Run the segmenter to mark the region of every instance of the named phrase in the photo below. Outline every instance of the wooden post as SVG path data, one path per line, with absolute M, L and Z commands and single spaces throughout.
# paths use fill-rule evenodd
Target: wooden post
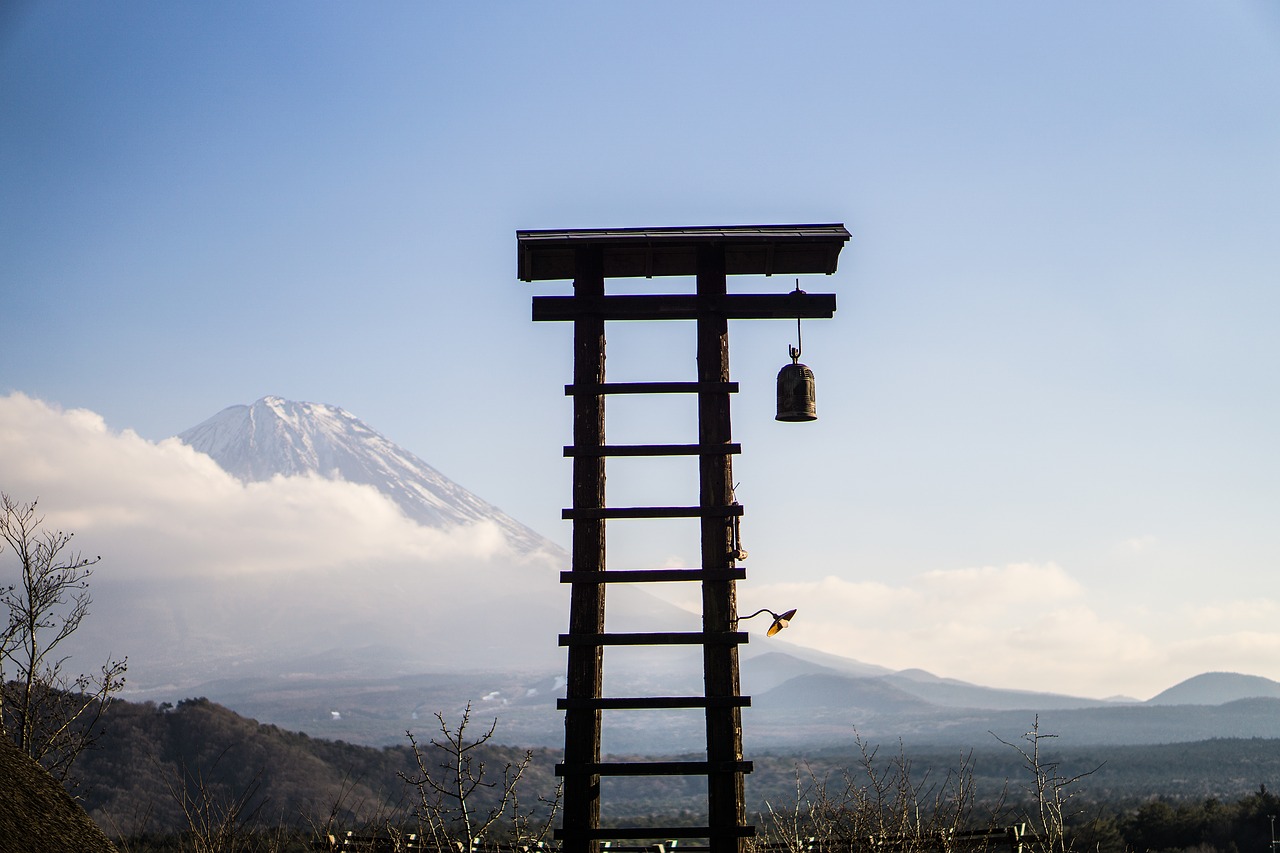
M 574 832 L 596 830 L 600 821 L 600 776 L 575 772 L 565 778 L 563 826 L 567 836 L 563 839 L 565 853 L 597 853 L 599 841 Z M 574 384 L 580 388 L 601 385 L 605 377 L 605 321 L 598 316 L 584 315 L 574 320 Z M 602 711 L 588 708 L 570 708 L 565 714 L 565 764 L 573 767 L 600 762 Z M 567 699 L 587 699 L 601 696 L 603 649 L 599 646 L 569 646 L 567 654 Z M 571 634 L 598 634 L 604 631 L 605 584 L 575 583 L 571 586 L 569 629 Z M 605 520 L 576 520 L 573 525 L 571 571 L 576 572 L 597 572 L 605 570 Z M 573 461 L 573 508 L 594 509 L 605 506 L 605 457 L 579 454 Z M 603 394 L 574 394 L 573 438 L 575 448 L 596 448 L 604 445 L 605 406 Z M 599 246 L 576 250 L 575 296 L 604 296 L 604 280 Z
M 745 822 L 743 773 L 712 769 L 708 774 L 708 804 L 711 853 L 739 853 L 743 843 L 736 833 Z M 728 383 L 729 377 L 727 316 L 701 307 L 697 321 L 697 369 L 699 383 Z M 707 757 L 713 769 L 718 762 L 742 761 L 741 709 L 735 705 L 706 708 Z M 738 649 L 733 643 L 709 643 L 704 646 L 704 681 L 706 697 L 739 696 Z M 726 633 L 735 630 L 736 608 L 736 586 L 734 580 L 704 580 L 702 586 L 703 632 Z M 699 394 L 699 443 L 707 446 L 731 443 L 730 399 L 728 392 L 703 390 Z M 700 458 L 700 506 L 721 508 L 733 502 L 731 455 L 707 455 Z M 716 570 L 729 568 L 732 542 L 732 518 L 708 516 L 701 521 L 702 569 Z M 698 246 L 697 271 L 697 295 L 704 304 L 727 293 L 724 245 L 712 244 Z

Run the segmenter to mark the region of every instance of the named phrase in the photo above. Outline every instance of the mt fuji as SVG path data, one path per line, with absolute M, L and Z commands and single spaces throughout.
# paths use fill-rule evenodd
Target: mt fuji
M 143 697 L 196 688 L 220 695 L 211 685 L 255 679 L 352 679 L 452 672 L 563 672 L 563 655 L 556 638 L 567 627 L 568 589 L 557 576 L 568 564 L 567 553 L 337 406 L 267 396 L 249 405 L 234 405 L 152 448 L 175 466 L 156 480 L 147 504 L 124 512 L 133 526 L 114 540 L 95 534 L 122 567 L 137 567 L 94 578 L 94 619 L 76 635 L 87 649 L 123 648 L 130 657 L 130 687 Z M 619 629 L 696 630 L 699 617 L 640 590 L 623 588 L 610 592 L 610 622 Z
M 276 476 L 316 475 L 371 486 L 394 501 L 408 517 L 427 527 L 450 528 L 487 521 L 496 524 L 516 551 L 527 554 L 539 551 L 561 552 L 557 546 L 449 479 L 421 459 L 392 442 L 343 409 L 327 404 L 288 401 L 277 396 L 266 396 L 249 405 L 234 405 L 178 435 L 182 442 L 214 459 L 224 470 L 245 482 L 267 481 Z

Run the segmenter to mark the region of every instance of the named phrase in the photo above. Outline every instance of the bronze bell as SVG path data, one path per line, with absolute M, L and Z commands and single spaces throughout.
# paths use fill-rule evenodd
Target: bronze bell
M 781 369 L 777 378 L 777 409 L 776 420 L 787 422 L 803 422 L 816 420 L 814 375 L 811 369 L 806 365 L 794 361 Z

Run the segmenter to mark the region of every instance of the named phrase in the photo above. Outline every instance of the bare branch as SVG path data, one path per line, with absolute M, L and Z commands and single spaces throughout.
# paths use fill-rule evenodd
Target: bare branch
M 999 742 L 1014 749 L 1022 758 L 1025 766 L 1031 774 L 1030 791 L 1032 798 L 1031 806 L 1035 814 L 1023 812 L 1022 819 L 1034 826 L 1036 830 L 1033 849 L 1047 853 L 1069 853 L 1073 842 L 1066 832 L 1069 820 L 1081 813 L 1084 809 L 1072 809 L 1070 803 L 1077 792 L 1073 786 L 1094 773 L 1104 765 L 1070 776 L 1064 776 L 1059 772 L 1060 763 L 1048 759 L 1042 751 L 1042 741 L 1054 739 L 1057 735 L 1040 731 L 1038 715 L 1035 715 L 1031 729 L 1021 737 L 1026 746 L 1009 742 L 992 733 Z
M 428 742 L 438 761 L 433 768 L 412 732 L 406 732 L 418 771 L 415 775 L 400 773 L 401 778 L 416 789 L 418 796 L 414 809 L 422 835 L 439 848 L 456 846 L 465 851 L 473 850 L 482 840 L 490 840 L 500 826 L 513 835 L 515 843 L 528 845 L 547 839 L 559 805 L 560 788 L 551 800 L 540 798 L 537 805 L 522 811 L 518 789 L 534 755 L 527 750 L 520 760 L 505 763 L 500 781 L 486 779 L 486 763 L 479 757 L 496 732 L 497 719 L 477 737 L 467 734 L 472 720 L 472 706 L 468 702 L 456 727 L 451 727 L 442 714 L 436 713 L 440 735 Z M 482 790 L 495 791 L 496 797 L 487 797 L 483 806 L 476 795 Z
M 44 528 L 44 517 L 37 514 L 37 502 L 20 503 L 0 492 L 0 552 L 11 551 L 16 565 L 16 582 L 0 586 L 0 601 L 5 617 L 0 630 L 0 731 L 58 778 L 68 782 L 71 767 L 77 756 L 97 740 L 103 713 L 124 684 L 127 660 L 108 660 L 97 675 L 68 676 L 63 668 L 69 657 L 59 653 L 60 647 L 83 623 L 92 601 L 87 584 L 100 557 L 87 558 L 71 548 L 73 534 Z

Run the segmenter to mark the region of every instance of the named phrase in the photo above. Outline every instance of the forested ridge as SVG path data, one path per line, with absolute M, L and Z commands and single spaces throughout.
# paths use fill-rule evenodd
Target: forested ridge
M 332 814 L 338 823 L 351 825 L 406 813 L 408 791 L 399 773 L 412 774 L 416 767 L 410 744 L 379 749 L 314 738 L 250 720 L 206 699 L 198 698 L 170 704 L 115 702 L 111 709 L 107 730 L 96 749 L 82 754 L 76 767 L 77 793 L 89 814 L 110 832 L 121 834 L 176 831 L 188 825 L 182 802 L 243 803 L 241 811 L 264 824 L 305 827 L 324 823 Z M 553 794 L 556 782 L 551 775 L 554 757 L 538 753 L 526 776 L 530 788 Z M 509 762 L 519 762 L 527 750 L 514 747 L 485 744 L 483 759 L 498 772 Z
M 407 817 L 411 796 L 400 773 L 412 774 L 416 766 L 409 744 L 381 749 L 319 739 L 247 719 L 213 702 L 198 698 L 167 704 L 115 702 L 109 712 L 105 737 L 76 763 L 76 793 L 92 816 L 113 836 L 182 831 L 188 819 L 182 802 L 243 803 L 243 813 L 262 825 L 310 828 Z M 1071 822 L 1091 850 L 1177 850 L 1203 843 L 1224 852 L 1270 841 L 1268 815 L 1280 813 L 1280 801 L 1269 789 L 1280 784 L 1280 741 L 1267 739 L 1222 739 L 1191 743 L 1124 747 L 1057 744 L 1044 757 L 1068 776 L 1080 776 L 1072 791 Z M 971 775 L 973 796 L 969 820 L 977 824 L 1013 821 L 1030 782 L 1021 755 L 995 738 L 968 751 L 903 744 L 868 745 L 877 762 L 902 761 L 925 790 L 963 765 Z M 859 754 L 852 726 L 848 743 L 803 755 L 772 753 L 750 755 L 756 770 L 748 778 L 748 807 L 754 812 L 793 808 L 798 794 L 859 780 Z M 697 780 L 658 777 L 612 791 L 606 820 L 657 823 L 690 816 L 689 804 L 700 799 Z M 556 750 L 538 749 L 522 782 L 526 802 L 554 795 Z M 523 748 L 501 744 L 500 719 L 496 738 L 481 749 L 481 759 L 496 772 L 527 754 Z M 418 733 L 421 743 L 440 733 L 425 726 Z

